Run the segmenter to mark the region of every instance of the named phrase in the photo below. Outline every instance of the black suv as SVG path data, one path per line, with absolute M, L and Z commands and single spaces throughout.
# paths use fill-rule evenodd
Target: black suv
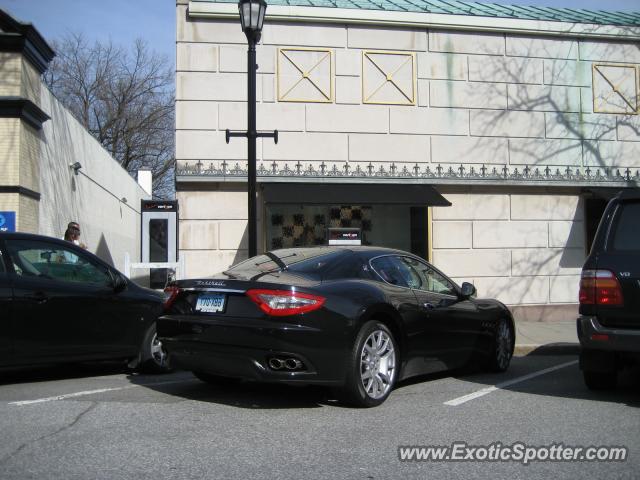
M 583 267 L 580 286 L 580 316 L 577 322 L 578 336 L 581 344 L 580 363 L 586 385 L 591 389 L 603 389 L 616 387 L 617 372 L 626 365 L 640 362 L 640 189 L 625 190 L 610 201 L 601 220 L 589 255 Z

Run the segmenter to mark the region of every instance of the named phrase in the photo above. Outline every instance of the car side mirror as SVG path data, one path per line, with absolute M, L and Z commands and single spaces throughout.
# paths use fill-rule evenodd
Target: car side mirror
M 476 289 L 474 285 L 468 282 L 464 282 L 461 286 L 461 296 L 465 299 L 467 299 L 476 295 Z
M 127 285 L 127 281 L 125 277 L 121 274 L 117 273 L 114 273 L 113 287 L 115 292 L 120 292 L 126 289 Z

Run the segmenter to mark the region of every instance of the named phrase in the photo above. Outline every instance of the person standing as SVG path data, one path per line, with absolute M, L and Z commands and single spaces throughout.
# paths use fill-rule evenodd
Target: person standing
M 75 222 L 69 222 L 66 230 L 64 236 L 64 240 L 66 240 L 85 249 L 87 248 L 84 243 L 80 242 L 80 238 L 81 232 L 79 223 Z

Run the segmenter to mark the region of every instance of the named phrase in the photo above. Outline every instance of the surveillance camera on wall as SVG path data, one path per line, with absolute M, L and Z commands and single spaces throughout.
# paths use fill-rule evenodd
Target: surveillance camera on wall
M 82 166 L 80 162 L 76 162 L 71 164 L 68 166 L 75 171 L 73 172 L 77 175 L 79 170 L 83 167 Z

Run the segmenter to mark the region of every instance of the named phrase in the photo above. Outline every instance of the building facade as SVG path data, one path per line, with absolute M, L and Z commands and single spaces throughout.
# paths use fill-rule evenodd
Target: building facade
M 576 312 L 580 270 L 606 199 L 619 190 L 636 186 L 640 180 L 639 78 L 640 74 L 640 14 L 587 14 L 583 11 L 471 5 L 433 2 L 300 2 L 279 0 L 269 3 L 258 55 L 257 129 L 279 131 L 279 142 L 258 138 L 259 250 L 327 243 L 327 227 L 354 227 L 362 229 L 364 243 L 400 248 L 421 255 L 457 280 L 473 282 L 481 296 L 494 296 L 513 307 L 520 319 L 571 318 Z M 203 0 L 177 1 L 176 184 L 181 211 L 180 250 L 189 276 L 211 275 L 246 257 L 246 140 L 225 141 L 225 131 L 246 129 L 246 40 L 240 28 L 236 4 Z
M 91 251 L 118 268 L 123 269 L 126 254 L 136 262 L 140 254 L 140 200 L 151 198 L 56 98 L 42 81 L 42 77 L 55 53 L 32 25 L 19 22 L 0 9 L 0 213 L 4 211 L 3 217 L 11 218 L 11 229 L 62 238 L 69 221 L 81 222 L 83 241 Z M 77 162 L 81 169 L 69 168 Z

